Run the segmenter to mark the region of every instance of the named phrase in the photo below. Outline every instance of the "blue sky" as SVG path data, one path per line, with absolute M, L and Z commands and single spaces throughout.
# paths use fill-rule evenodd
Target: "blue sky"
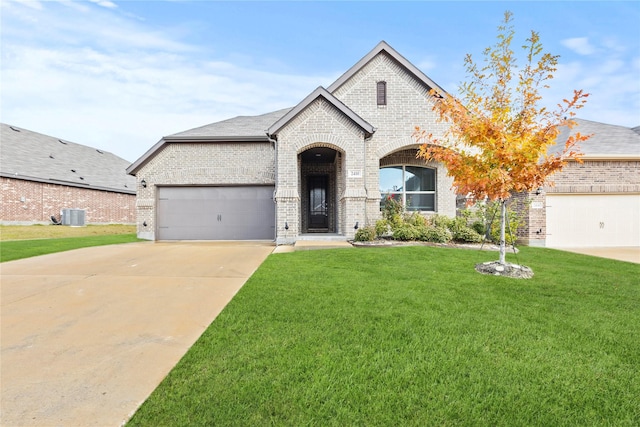
M 559 67 L 545 100 L 551 107 L 580 88 L 592 94 L 578 117 L 631 127 L 640 125 L 640 2 L 456 2 L 363 2 L 314 2 L 122 1 L 113 0 L 65 1 L 1 0 L 1 122 L 109 151 L 134 162 L 163 136 L 239 115 L 256 115 L 295 105 L 318 86 L 328 86 L 383 39 L 452 95 L 465 78 L 463 59 L 468 52 L 481 61 L 482 49 L 495 43 L 496 31 L 506 9 L 514 12 L 516 37 L 513 47 L 518 48 L 533 29 L 540 33 L 545 50 L 560 56 Z

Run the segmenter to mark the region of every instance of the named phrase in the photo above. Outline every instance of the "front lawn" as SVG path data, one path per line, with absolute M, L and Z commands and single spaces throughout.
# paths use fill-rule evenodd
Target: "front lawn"
M 308 251 L 271 255 L 128 423 L 132 426 L 255 426 L 272 425 L 307 426 L 429 426 L 434 425 L 531 426 L 640 425 L 640 265 L 544 249 L 523 247 L 517 259 L 508 259 L 534 268 L 534 279 L 520 280 L 481 275 L 474 271 L 474 263 L 496 259 L 497 254 L 469 250 L 426 247 L 403 247 Z
M 10 261 L 25 258 L 47 254 L 65 251 L 87 247 L 126 243 L 139 241 L 135 234 L 116 234 L 112 235 L 102 235 L 77 237 L 46 239 L 22 240 L 4 241 L 0 242 L 0 262 Z

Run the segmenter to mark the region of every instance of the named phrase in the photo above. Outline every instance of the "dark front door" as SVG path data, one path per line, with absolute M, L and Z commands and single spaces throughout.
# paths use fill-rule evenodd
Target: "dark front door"
M 328 201 L 328 175 L 315 175 L 313 176 L 308 176 L 308 181 L 309 213 L 309 231 L 328 231 L 329 224 L 328 217 L 329 210 Z

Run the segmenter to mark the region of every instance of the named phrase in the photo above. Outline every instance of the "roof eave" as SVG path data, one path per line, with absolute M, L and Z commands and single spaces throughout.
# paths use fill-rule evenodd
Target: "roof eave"
M 579 158 L 582 160 L 587 160 L 591 161 L 600 160 L 610 160 L 627 161 L 640 160 L 640 155 L 636 154 L 584 154 Z M 574 159 L 570 159 L 568 160 L 577 161 Z
M 164 146 L 168 143 L 187 143 L 191 142 L 196 143 L 219 143 L 230 142 L 234 143 L 241 142 L 247 142 L 251 143 L 258 142 L 269 142 L 269 139 L 267 135 L 254 135 L 250 136 L 165 136 L 159 141 L 137 160 L 126 169 L 127 174 L 135 176 L 139 170 L 153 158 L 157 152 L 161 151 Z
M 351 120 L 364 130 L 368 138 L 377 130 L 369 123 L 354 112 L 334 96 L 326 89 L 322 87 L 318 87 L 302 101 L 281 118 L 268 128 L 266 132 L 268 137 L 274 136 L 289 122 L 304 110 L 313 102 L 318 98 L 321 97 L 331 104 L 344 114 Z
M 16 179 L 24 181 L 36 182 L 50 184 L 62 185 L 70 187 L 87 189 L 91 190 L 113 192 L 118 193 L 135 195 L 137 191 L 129 189 L 124 189 L 100 186 L 96 186 L 89 184 L 63 180 L 52 178 L 48 179 L 18 174 L 13 174 L 2 172 L 0 172 L 1 177 L 12 179 Z
M 251 135 L 249 136 L 169 136 L 162 138 L 166 142 L 182 142 L 180 143 L 189 142 L 269 142 L 267 135 Z

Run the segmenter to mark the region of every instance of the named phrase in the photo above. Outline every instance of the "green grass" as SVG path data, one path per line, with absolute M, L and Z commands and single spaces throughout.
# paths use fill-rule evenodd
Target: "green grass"
M 474 263 L 495 259 L 497 254 L 467 250 L 426 247 L 404 247 L 295 252 L 270 256 L 132 418 L 128 426 L 429 426 L 434 425 L 547 426 L 640 425 L 640 265 L 536 248 L 522 248 L 517 261 L 533 268 L 536 277 L 528 281 L 481 275 L 473 270 Z
M 117 235 L 105 235 L 67 238 L 47 239 L 4 241 L 0 242 L 0 262 L 4 262 L 41 255 L 71 250 L 80 248 L 134 242 L 139 240 L 135 234 L 121 234 Z

